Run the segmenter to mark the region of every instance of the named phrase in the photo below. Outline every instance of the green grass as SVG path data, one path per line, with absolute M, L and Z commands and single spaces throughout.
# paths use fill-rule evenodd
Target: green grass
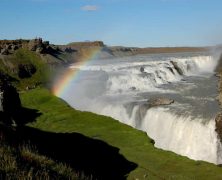
M 152 179 L 189 180 L 187 179 L 196 180 L 211 180 L 222 179 L 222 168 L 206 162 L 198 161 L 194 161 L 182 156 L 177 155 L 171 152 L 164 151 L 156 148 L 153 145 L 150 138 L 143 132 L 139 131 L 121 123 L 111 118 L 87 112 L 78 111 L 73 109 L 62 100 L 50 94 L 48 90 L 39 88 L 22 94 L 20 95 L 24 106 L 40 110 L 43 114 L 39 117 L 35 123 L 29 124 L 31 126 L 43 130 L 53 132 L 78 132 L 89 137 L 95 137 L 95 136 L 111 145 L 119 148 L 122 155 L 128 160 L 138 164 L 138 168 L 133 171 L 129 174 L 128 179 Z
M 50 74 L 49 69 L 49 68 L 44 60 L 39 55 L 34 52 L 30 51 L 26 49 L 20 49 L 15 52 L 15 53 L 11 55 L 6 57 L 5 60 L 0 59 L 0 71 L 18 80 L 18 81 L 13 84 L 19 89 L 24 89 L 28 86 L 33 87 L 37 85 L 46 83 L 49 75 Z M 30 64 L 34 65 L 37 70 L 32 76 L 33 77 L 21 79 L 18 76 L 18 68 L 19 64 Z

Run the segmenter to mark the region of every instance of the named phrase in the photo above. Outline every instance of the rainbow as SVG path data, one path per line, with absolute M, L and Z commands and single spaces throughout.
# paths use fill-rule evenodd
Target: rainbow
M 74 81 L 78 79 L 79 76 L 80 78 L 81 73 L 80 69 L 76 68 L 68 68 L 63 74 L 63 75 L 56 79 L 52 88 L 52 90 L 53 94 L 59 97 L 62 97 L 67 91 L 70 87 L 70 86 L 73 82 Z M 90 52 L 87 52 L 87 55 L 82 56 L 75 65 L 82 66 L 86 66 L 91 62 L 96 59 L 97 59 L 98 55 L 101 51 L 101 48 L 97 48 L 95 49 L 91 49 Z

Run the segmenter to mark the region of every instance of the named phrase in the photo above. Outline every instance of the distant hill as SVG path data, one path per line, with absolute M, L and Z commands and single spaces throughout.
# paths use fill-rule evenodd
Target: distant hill
M 202 52 L 207 51 L 211 48 L 209 47 L 154 47 L 142 48 L 134 47 L 114 46 L 109 46 L 105 45 L 102 41 L 95 41 L 91 42 L 76 42 L 70 43 L 66 45 L 58 45 L 59 48 L 63 51 L 69 54 L 74 59 L 77 61 L 82 56 L 86 55 L 92 51 L 96 50 L 100 51 L 100 53 L 97 58 L 107 58 L 120 57 L 136 55 L 141 54 L 146 54 L 165 53 L 169 53 L 190 52 Z

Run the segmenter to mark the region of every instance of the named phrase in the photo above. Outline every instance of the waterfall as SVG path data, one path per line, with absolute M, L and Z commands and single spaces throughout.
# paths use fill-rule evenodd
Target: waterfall
M 219 108 L 216 101 L 216 88 L 217 84 L 213 72 L 217 63 L 211 55 L 186 55 L 179 56 L 175 55 L 169 56 L 152 56 L 146 55 L 138 57 L 134 56 L 122 59 L 117 59 L 108 61 L 104 60 L 85 66 L 72 65 L 70 68 L 79 68 L 83 73 L 84 78 L 80 79 L 70 90 L 67 96 L 62 98 L 68 101 L 71 105 L 77 109 L 91 111 L 96 113 L 113 117 L 121 122 L 146 132 L 155 142 L 155 146 L 162 149 L 172 151 L 178 154 L 183 155 L 195 160 L 202 160 L 217 164 L 222 164 L 222 146 L 215 130 L 215 117 L 217 113 L 215 109 Z M 169 105 L 157 107 L 153 107 L 147 106 L 147 100 L 154 96 L 158 97 L 163 96 L 167 97 L 169 96 L 175 100 L 174 105 Z M 93 77 L 92 74 L 98 74 Z M 210 113 L 205 115 L 208 111 Z

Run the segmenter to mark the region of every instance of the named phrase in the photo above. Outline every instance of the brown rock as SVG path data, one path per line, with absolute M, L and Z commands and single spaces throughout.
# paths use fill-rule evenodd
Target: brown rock
M 29 50 L 34 51 L 36 51 L 37 48 L 42 47 L 43 47 L 42 40 L 41 38 L 35 38 L 37 39 L 30 40 L 28 44 L 28 46 Z
M 157 97 L 159 98 L 155 98 L 148 100 L 148 103 L 151 108 L 152 107 L 163 105 L 169 105 L 175 102 L 174 101 L 174 100 L 168 98 L 162 97 Z
M 215 119 L 216 127 L 215 131 L 217 132 L 219 139 L 220 137 L 221 144 L 222 142 L 222 113 L 219 113 L 216 117 Z

